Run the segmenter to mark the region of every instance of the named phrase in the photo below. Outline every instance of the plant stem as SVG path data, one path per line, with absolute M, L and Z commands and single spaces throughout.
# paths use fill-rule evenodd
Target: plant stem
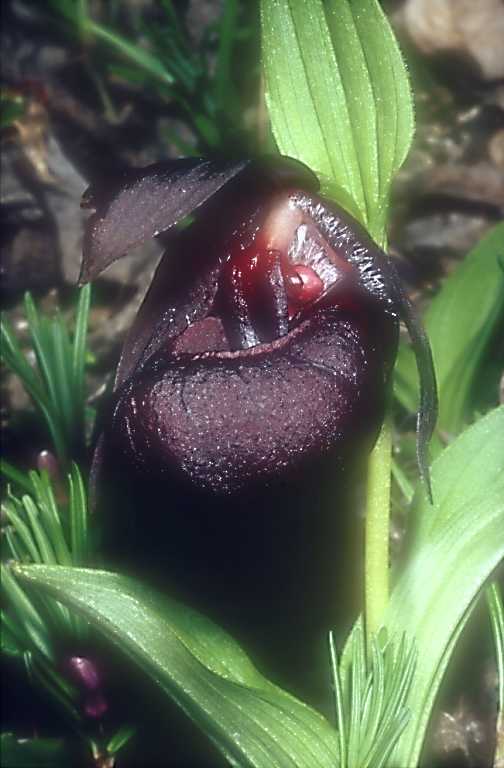
M 365 544 L 365 610 L 367 646 L 369 651 L 372 635 L 377 633 L 388 602 L 389 590 L 389 529 L 391 470 L 392 428 L 392 387 L 389 387 L 384 421 L 378 439 L 369 459 L 368 466 Z

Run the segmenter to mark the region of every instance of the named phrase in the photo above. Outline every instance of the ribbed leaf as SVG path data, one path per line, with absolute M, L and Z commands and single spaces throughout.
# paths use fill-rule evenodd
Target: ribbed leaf
M 504 317 L 504 223 L 502 223 L 471 252 L 458 269 L 453 272 L 442 289 L 442 296 L 432 302 L 425 318 L 425 325 L 431 341 L 439 389 L 439 423 L 445 429 L 456 434 L 467 417 L 472 390 L 472 386 L 491 337 L 497 328 L 502 328 Z
M 274 136 L 282 153 L 299 159 L 315 171 L 320 179 L 323 193 L 335 200 L 360 220 L 378 244 L 384 245 L 390 184 L 406 156 L 412 140 L 414 123 L 410 86 L 402 57 L 390 26 L 377 0 L 261 0 L 263 56 L 267 102 Z
M 502 325 L 504 314 L 504 224 L 500 224 L 479 244 L 471 252 L 448 278 L 426 313 L 424 322 L 431 344 L 437 378 L 439 398 L 439 426 L 455 435 L 471 415 L 472 388 L 490 340 Z M 396 396 L 408 410 L 416 411 L 417 372 L 412 350 L 401 343 L 396 364 L 395 388 Z
M 406 705 L 411 709 L 411 720 L 391 758 L 390 765 L 416 766 L 435 697 L 456 641 L 469 615 L 479 590 L 504 554 L 504 408 L 500 407 L 482 419 L 456 439 L 433 464 L 431 472 L 434 506 L 429 505 L 423 485 L 419 485 L 412 504 L 408 533 L 401 556 L 394 568 L 395 585 L 383 621 L 388 633 L 415 639 L 419 655 L 416 671 Z
M 338 764 L 338 740 L 336 732 L 322 716 L 263 677 L 236 643 L 216 626 L 202 616 L 144 587 L 130 578 L 105 571 L 48 566 L 16 566 L 15 572 L 24 584 L 38 587 L 80 613 L 131 656 L 189 715 L 206 733 L 233 766 L 298 768 L 335 768 Z

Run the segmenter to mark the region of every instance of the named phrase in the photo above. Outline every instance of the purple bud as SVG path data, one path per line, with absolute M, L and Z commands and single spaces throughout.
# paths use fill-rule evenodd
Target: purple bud
M 60 471 L 60 467 L 58 462 L 54 455 L 50 451 L 46 450 L 42 450 L 37 457 L 37 467 L 40 472 L 45 466 L 48 472 L 50 477 L 53 478 L 57 477 Z
M 84 710 L 87 715 L 91 717 L 100 717 L 106 712 L 107 708 L 106 702 L 101 693 L 98 694 L 88 699 L 85 705 Z
M 68 504 L 68 497 L 61 480 L 61 467 L 56 457 L 49 450 L 42 450 L 37 457 L 37 467 L 40 473 L 45 467 L 52 481 L 57 503 L 63 506 Z
M 75 656 L 70 659 L 69 664 L 73 674 L 74 679 L 81 689 L 87 690 L 83 697 L 83 707 L 85 714 L 90 717 L 97 718 L 101 717 L 107 710 L 107 704 L 100 688 L 101 682 L 98 670 L 94 663 L 88 658 L 81 656 Z M 86 693 L 89 691 L 93 692 L 90 694 Z
M 70 659 L 70 664 L 80 682 L 88 689 L 94 691 L 99 687 L 100 683 L 99 673 L 94 663 L 85 657 L 75 656 Z

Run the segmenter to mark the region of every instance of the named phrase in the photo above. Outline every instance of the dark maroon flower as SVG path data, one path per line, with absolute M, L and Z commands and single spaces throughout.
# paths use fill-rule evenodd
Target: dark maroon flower
M 364 443 L 369 451 L 381 425 L 386 389 L 396 355 L 399 318 L 405 321 L 416 349 L 421 381 L 418 451 L 422 473 L 428 484 L 427 447 L 435 420 L 436 397 L 430 352 L 424 331 L 401 287 L 395 268 L 357 222 L 335 205 L 316 195 L 318 184 L 307 168 L 287 158 L 276 157 L 239 163 L 195 160 L 168 161 L 127 173 L 107 190 L 92 191 L 85 203 L 97 210 L 88 222 L 81 282 L 86 282 L 137 245 L 165 231 L 168 248 L 125 345 L 116 377 L 114 394 L 95 459 L 95 471 L 103 450 L 113 450 L 125 466 L 210 495 L 233 497 L 254 487 L 281 484 L 330 454 L 345 464 Z M 183 229 L 172 226 L 191 213 L 196 219 Z

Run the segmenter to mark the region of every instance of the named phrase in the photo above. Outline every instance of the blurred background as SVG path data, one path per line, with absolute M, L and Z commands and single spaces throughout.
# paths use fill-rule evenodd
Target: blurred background
M 140 167 L 159 160 L 187 156 L 243 156 L 275 150 L 264 105 L 261 71 L 258 4 L 253 0 L 189 0 L 180 3 L 169 0 L 4 0 L 1 5 L 1 302 L 22 346 L 29 347 L 29 333 L 21 302 L 24 291 L 32 290 L 42 311 L 51 314 L 55 305 L 72 314 L 81 257 L 83 229 L 90 212 L 79 209 L 85 188 L 123 167 Z M 403 0 L 383 3 L 400 40 L 410 73 L 416 106 L 417 130 L 413 148 L 394 185 L 389 228 L 389 251 L 414 302 L 422 313 L 454 266 L 501 220 L 504 210 L 504 4 L 499 0 Z M 127 331 L 147 290 L 163 247 L 152 240 L 112 266 L 94 284 L 86 384 L 89 407 L 95 407 L 115 366 Z M 488 645 L 488 655 L 473 666 L 462 694 L 448 687 L 431 732 L 432 765 L 489 766 L 489 745 L 496 681 L 490 637 L 481 615 L 468 642 Z M 2 450 L 4 457 L 24 470 L 35 465 L 38 452 L 46 447 L 44 433 L 16 377 L 2 369 Z M 3 711 L 12 713 L 13 689 L 22 702 L 17 679 L 4 698 Z M 8 721 L 20 737 L 27 722 Z

